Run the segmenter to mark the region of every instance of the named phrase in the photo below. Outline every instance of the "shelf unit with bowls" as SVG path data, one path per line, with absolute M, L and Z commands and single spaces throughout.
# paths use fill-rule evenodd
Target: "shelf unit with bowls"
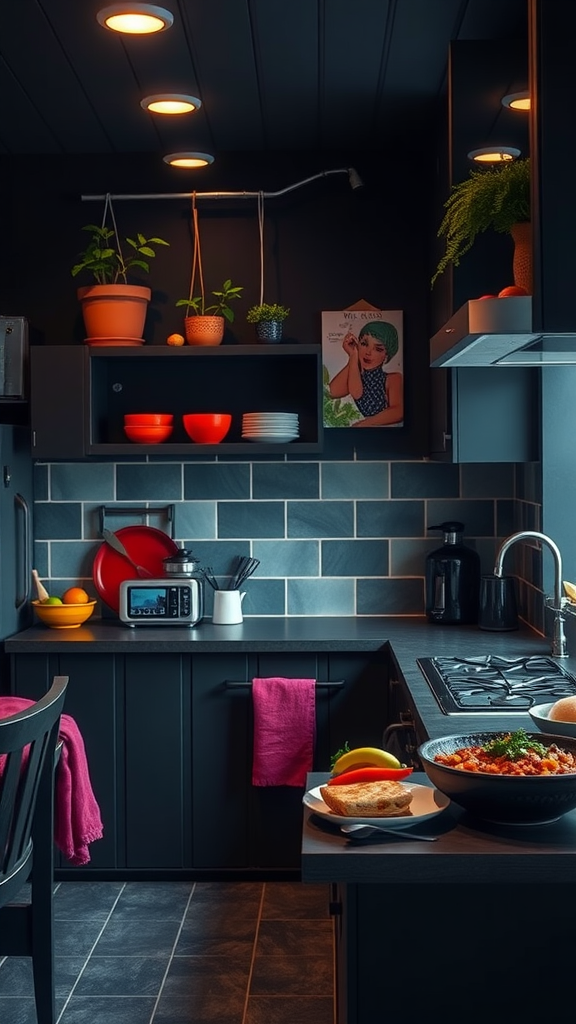
M 322 451 L 323 438 L 321 345 L 285 344 L 276 346 L 256 345 L 192 346 L 178 349 L 167 345 L 145 345 L 140 347 L 80 346 L 35 346 L 31 353 L 31 416 L 33 456 L 45 459 L 78 459 L 88 457 L 181 456 L 187 458 L 209 454 L 271 455 L 283 452 L 310 453 Z M 173 413 L 173 432 L 168 440 L 159 444 L 138 444 L 127 439 L 124 430 L 124 415 L 137 412 Z M 216 444 L 193 443 L 184 428 L 182 416 L 194 412 L 224 412 L 232 414 L 232 425 L 224 440 Z M 252 413 L 279 413 L 297 417 L 297 425 L 278 441 L 243 435 L 243 416 Z

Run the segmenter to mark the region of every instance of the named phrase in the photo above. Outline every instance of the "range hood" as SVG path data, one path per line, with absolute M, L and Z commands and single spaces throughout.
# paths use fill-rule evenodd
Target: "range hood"
M 430 344 L 430 367 L 463 367 L 576 365 L 576 333 L 565 333 L 538 331 L 532 329 L 532 296 L 469 300 L 454 315 L 432 338 Z
M 576 36 L 576 4 L 571 0 L 528 0 L 530 94 L 535 98 L 530 111 L 531 192 L 533 250 L 533 296 L 496 299 L 473 299 L 462 306 L 431 340 L 430 365 L 434 367 L 548 366 L 576 365 L 576 304 L 574 300 L 574 283 L 576 279 L 576 204 L 572 201 L 576 135 L 568 113 L 576 96 L 576 87 L 571 79 L 568 93 L 566 70 L 573 60 L 573 41 Z

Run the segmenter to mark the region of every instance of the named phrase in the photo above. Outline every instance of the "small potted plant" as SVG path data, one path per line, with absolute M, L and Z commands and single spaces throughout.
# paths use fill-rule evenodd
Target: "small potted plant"
M 445 213 L 438 231 L 438 237 L 446 236 L 446 250 L 439 262 L 432 280 L 432 285 L 449 264 L 458 266 L 462 257 L 471 249 L 477 236 L 488 229 L 501 233 L 510 233 L 515 244 L 513 271 L 515 284 L 523 288 L 528 295 L 532 292 L 531 228 L 530 221 L 530 158 L 510 161 L 489 169 L 471 171 L 468 178 L 452 186 L 451 193 L 444 205 Z
M 271 304 L 261 303 L 250 308 L 247 314 L 247 322 L 255 324 L 256 334 L 259 339 L 263 341 L 273 342 L 280 341 L 282 337 L 283 326 L 283 322 L 289 315 L 291 309 L 279 304 Z
M 92 275 L 96 284 L 79 288 L 77 294 L 81 303 L 87 339 L 127 339 L 141 341 L 151 289 L 147 287 L 128 284 L 128 272 L 135 267 L 148 274 L 150 268 L 148 260 L 156 256 L 154 246 L 168 246 L 169 242 L 157 237 L 147 238 L 139 232 L 134 239 L 128 237 L 123 240 L 129 248 L 125 256 L 116 229 L 90 224 L 81 228 L 92 235 L 89 242 L 71 271 L 73 278 L 85 270 Z
M 226 279 L 220 290 L 215 290 L 210 293 L 217 301 L 207 306 L 203 287 L 200 295 L 195 297 L 190 296 L 185 299 L 179 299 L 175 305 L 179 307 L 186 307 L 188 312 L 184 322 L 186 339 L 189 344 L 206 345 L 219 345 L 224 336 L 225 320 L 232 324 L 234 320 L 234 310 L 230 307 L 230 302 L 241 297 L 243 286 L 233 286 L 230 279 Z

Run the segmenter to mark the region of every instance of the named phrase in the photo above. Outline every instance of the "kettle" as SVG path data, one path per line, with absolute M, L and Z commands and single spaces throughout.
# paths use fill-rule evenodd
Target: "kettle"
M 430 622 L 443 624 L 476 624 L 478 619 L 480 576 L 480 559 L 478 553 L 462 543 L 464 524 L 454 521 L 448 521 L 435 526 L 430 526 L 428 530 L 441 530 L 444 536 L 442 546 L 429 553 L 426 559 L 425 573 L 426 579 L 426 614 Z

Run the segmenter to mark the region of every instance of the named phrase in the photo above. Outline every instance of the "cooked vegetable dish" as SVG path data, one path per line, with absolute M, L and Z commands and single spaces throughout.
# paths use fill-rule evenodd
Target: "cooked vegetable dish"
M 558 775 L 576 773 L 576 754 L 563 749 L 554 743 L 548 747 L 529 736 L 521 729 L 513 733 L 504 734 L 483 746 L 478 745 L 461 748 L 451 753 L 440 753 L 434 756 L 435 762 L 463 771 L 488 774 L 522 776 L 537 776 Z

